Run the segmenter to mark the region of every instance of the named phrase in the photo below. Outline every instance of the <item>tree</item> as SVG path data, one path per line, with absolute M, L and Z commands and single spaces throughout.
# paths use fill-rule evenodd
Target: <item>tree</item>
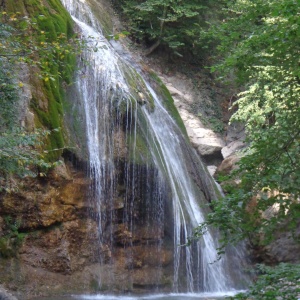
M 129 20 L 128 22 L 129 30 L 136 39 L 144 39 L 151 45 L 148 54 L 154 51 L 157 47 L 161 45 L 168 48 L 178 55 L 182 55 L 179 51 L 188 52 L 192 52 L 201 45 L 197 44 L 199 34 L 202 26 L 205 26 L 205 14 L 207 14 L 210 3 L 209 1 L 193 0 L 181 1 L 183 0 L 147 0 L 145 1 L 133 0 L 127 1 L 120 1 L 125 15 Z
M 232 117 L 232 121 L 243 122 L 246 126 L 249 146 L 244 153 L 239 165 L 239 169 L 231 175 L 231 180 L 239 179 L 241 184 L 236 188 L 231 188 L 231 191 L 224 199 L 213 201 L 213 211 L 209 216 L 207 222 L 202 224 L 196 231 L 199 236 L 206 230 L 207 226 L 215 226 L 220 228 L 223 233 L 223 246 L 230 242 L 235 242 L 247 237 L 255 244 L 263 242 L 268 243 L 274 236 L 274 232 L 282 227 L 286 230 L 294 230 L 299 222 L 300 216 L 300 95 L 300 31 L 299 2 L 292 0 L 272 0 L 268 1 L 258 0 L 229 1 L 224 9 L 224 19 L 213 27 L 211 32 L 220 42 L 218 47 L 219 55 L 223 59 L 213 68 L 224 81 L 227 74 L 234 72 L 238 84 L 243 91 L 238 95 L 238 99 L 234 105 L 238 109 Z

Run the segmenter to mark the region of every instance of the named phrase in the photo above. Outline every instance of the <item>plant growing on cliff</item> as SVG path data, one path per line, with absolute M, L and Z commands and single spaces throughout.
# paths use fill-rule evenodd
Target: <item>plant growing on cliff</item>
M 13 220 L 11 216 L 7 216 L 4 218 L 5 224 L 4 229 L 4 233 L 5 234 L 0 237 L 0 258 L 8 258 L 16 256 L 18 252 L 19 247 L 21 246 L 23 241 L 26 234 L 24 233 L 20 233 L 19 230 L 20 224 L 19 220 Z
M 39 4 L 27 7 L 27 11 L 33 14 L 32 18 L 16 10 L 22 6 L 16 7 L 7 2 L 7 7 L 11 12 L 1 11 L 0 16 L 0 95 L 1 99 L 0 106 L 0 191 L 11 191 L 17 187 L 14 180 L 15 176 L 22 177 L 39 175 L 54 164 L 48 161 L 60 155 L 63 144 L 62 134 L 58 128 L 61 124 L 58 116 L 62 111 L 62 95 L 61 82 L 70 83 L 72 70 L 75 64 L 75 55 L 81 51 L 83 44 L 75 37 L 71 27 L 71 19 L 68 15 L 64 19 L 59 15 L 54 13 L 54 9 L 58 10 L 63 7 L 58 5 L 56 1 L 50 1 L 49 6 L 45 7 Z M 17 80 L 17 72 L 24 63 L 30 66 L 42 80 L 39 84 L 48 98 L 48 117 L 45 111 L 35 108 L 40 118 L 40 123 L 49 129 L 26 132 L 18 123 L 18 105 L 20 93 L 23 83 Z M 46 144 L 48 151 L 42 151 Z
M 0 135 L 0 192 L 3 191 L 9 192 L 15 190 L 17 186 L 14 180 L 15 176 L 23 177 L 29 176 L 34 177 L 38 175 L 42 176 L 45 171 L 54 165 L 53 163 L 46 162 L 43 153 L 41 149 L 46 136 L 50 134 L 50 131 L 42 130 L 38 130 L 28 133 L 21 129 L 17 129 L 15 128 Z
M 56 33 L 54 29 L 49 26 L 49 18 L 42 14 L 39 14 L 35 17 L 24 16 L 20 12 L 12 13 L 8 13 L 2 10 L 0 24 L 0 57 L 5 57 L 10 63 L 24 62 L 32 66 L 36 66 L 40 70 L 36 73 L 46 82 L 50 80 L 54 81 L 57 80 L 57 75 L 63 76 L 58 69 L 63 70 L 69 68 L 66 58 L 72 55 L 78 54 L 84 46 L 80 39 L 71 36 L 63 32 Z

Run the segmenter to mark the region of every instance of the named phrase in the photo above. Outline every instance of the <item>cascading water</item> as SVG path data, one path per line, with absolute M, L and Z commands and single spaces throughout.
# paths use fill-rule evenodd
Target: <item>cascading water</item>
M 219 196 L 216 187 L 199 159 L 190 147 L 176 123 L 162 103 L 161 94 L 154 91 L 146 80 L 125 60 L 120 57 L 103 35 L 100 26 L 93 15 L 86 0 L 62 0 L 63 3 L 74 19 L 89 47 L 82 55 L 77 78 L 77 87 L 84 103 L 90 166 L 90 176 L 92 181 L 90 199 L 94 208 L 93 213 L 98 222 L 99 232 L 99 259 L 101 263 L 120 268 L 121 263 L 114 257 L 122 255 L 124 270 L 130 275 L 127 279 L 129 287 L 142 285 L 144 275 L 138 275 L 142 269 L 150 269 L 152 279 L 143 285 L 161 290 L 170 284 L 166 278 L 172 273 L 172 290 L 192 292 L 196 291 L 213 292 L 229 291 L 235 288 L 229 269 L 228 261 L 226 257 L 212 264 L 217 258 L 217 240 L 209 231 L 200 242 L 195 242 L 189 247 L 179 246 L 186 243 L 187 237 L 192 236 L 192 229 L 205 220 L 205 213 L 200 206 Z M 112 287 L 118 284 L 120 278 L 112 268 L 106 274 Z M 168 266 L 165 258 L 170 248 L 173 252 L 172 267 Z M 144 259 L 137 259 L 140 249 L 149 249 Z M 103 255 L 103 248 L 109 249 L 109 255 Z

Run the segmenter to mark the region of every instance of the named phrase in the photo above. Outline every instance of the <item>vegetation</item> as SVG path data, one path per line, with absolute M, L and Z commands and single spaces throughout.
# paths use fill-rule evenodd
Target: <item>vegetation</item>
M 12 176 L 34 176 L 38 174 L 42 175 L 45 170 L 54 164 L 48 162 L 54 161 L 60 156 L 64 143 L 61 127 L 62 103 L 64 95 L 62 84 L 71 84 L 75 63 L 75 55 L 81 49 L 82 45 L 77 38 L 73 38 L 72 20 L 58 0 L 50 0 L 46 7 L 39 1 L 32 0 L 24 6 L 23 1 L 19 1 L 17 6 L 10 1 L 5 4 L 6 11 L 1 11 L 0 16 L 0 95 L 1 99 L 0 108 L 0 190 L 10 191 L 16 187 Z M 31 77 L 31 84 L 34 85 L 32 107 L 36 114 L 36 126 L 48 129 L 38 130 L 29 133 L 20 127 L 19 114 L 19 96 L 24 85 L 17 77 L 18 70 L 26 69 L 25 64 L 30 67 L 35 76 Z M 39 103 L 48 102 L 44 105 L 47 109 L 41 107 Z
M 269 267 L 262 264 L 257 265 L 257 271 L 259 275 L 256 281 L 252 287 L 250 287 L 249 291 L 245 293 L 241 293 L 233 297 L 230 297 L 226 299 L 245 300 L 275 300 L 273 299 L 280 300 L 287 299 L 291 300 L 298 299 L 300 295 L 300 265 L 295 265 L 282 263 L 275 267 Z
M 45 161 L 43 152 L 38 147 L 43 145 L 44 138 L 51 132 L 44 130 L 38 130 L 34 132 L 28 133 L 21 129 L 17 128 L 12 128 L 14 129 L 5 132 L 0 135 L 0 192 L 3 190 L 10 192 L 16 189 L 17 185 L 13 179 L 13 176 L 25 177 L 28 176 L 44 176 L 45 169 L 46 170 L 54 165 Z
M 16 256 L 18 254 L 18 250 L 20 246 L 21 246 L 26 234 L 25 233 L 21 233 L 19 232 L 20 222 L 17 220 L 13 221 L 11 217 L 12 216 L 6 216 L 4 219 L 5 223 L 5 227 L 4 230 L 5 234 L 0 237 L 0 258 L 8 258 Z
M 128 21 L 127 26 L 132 36 L 137 40 L 144 41 L 151 46 L 148 55 L 152 52 L 159 46 L 163 47 L 170 52 L 180 56 L 184 54 L 190 54 L 195 53 L 200 54 L 203 49 L 202 45 L 199 41 L 199 34 L 206 25 L 205 21 L 210 12 L 213 1 L 201 1 L 189 0 L 185 1 L 177 0 L 148 0 L 144 1 L 136 0 L 121 0 L 115 2 L 116 6 L 120 8 Z
M 13 65 L 8 60 L 1 58 L 2 68 L 0 71 L 0 93 L 1 101 L 0 124 L 0 191 L 4 190 L 8 192 L 16 188 L 16 185 L 12 179 L 12 175 L 24 176 L 36 174 L 37 172 L 37 166 L 41 170 L 51 166 L 43 158 L 42 153 L 35 148 L 41 146 L 44 139 L 50 132 L 45 130 L 41 132 L 41 130 L 29 133 L 24 133 L 26 132 L 17 126 L 18 120 L 16 111 L 18 111 L 18 92 L 19 84 L 16 83 L 12 75 L 13 71 L 12 69 Z
M 300 133 L 299 129 L 300 121 L 299 99 L 300 95 L 300 87 L 299 44 L 300 34 L 299 7 L 296 1 L 289 0 L 281 1 L 275 0 L 266 2 L 259 0 L 253 1 L 243 1 L 229 2 L 226 11 L 226 18 L 223 22 L 212 28 L 211 33 L 220 40 L 218 49 L 223 58 L 214 68 L 224 79 L 227 73 L 234 71 L 238 82 L 243 90 L 234 106 L 238 108 L 231 121 L 243 122 L 246 126 L 249 146 L 239 164 L 239 169 L 231 175 L 230 180 L 240 180 L 238 187 L 231 189 L 231 193 L 223 199 L 214 201 L 213 206 L 214 212 L 210 214 L 208 220 L 196 230 L 196 235 L 202 234 L 208 226 L 216 226 L 221 228 L 224 237 L 223 246 L 230 242 L 234 242 L 248 237 L 253 244 L 262 243 L 269 243 L 274 236 L 274 232 L 284 225 L 285 229 L 295 230 L 300 217 L 300 164 Z
M 227 1 L 222 13 L 222 21 L 212 26 L 208 34 L 220 42 L 217 47 L 219 62 L 212 68 L 222 81 L 229 81 L 233 76 L 241 91 L 234 105 L 236 111 L 230 120 L 246 124 L 248 148 L 243 152 L 237 169 L 228 178 L 223 178 L 227 183 L 227 194 L 225 198 L 216 200 L 212 203 L 213 212 L 208 215 L 208 219 L 195 230 L 195 236 L 199 238 L 209 227 L 218 227 L 222 234 L 220 254 L 228 243 L 235 243 L 246 238 L 254 246 L 270 243 L 276 236 L 275 232 L 290 231 L 296 241 L 300 237 L 295 234 L 300 218 L 300 133 L 299 129 L 300 117 L 299 103 L 300 95 L 300 66 L 299 62 L 300 44 L 300 32 L 299 3 L 293 0 L 247 1 Z M 260 275 L 248 293 L 236 296 L 231 299 L 299 299 L 299 265 L 280 264 L 276 267 L 257 266 Z

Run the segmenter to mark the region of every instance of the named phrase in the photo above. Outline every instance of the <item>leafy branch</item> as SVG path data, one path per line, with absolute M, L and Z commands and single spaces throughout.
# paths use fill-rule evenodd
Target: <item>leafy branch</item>
M 299 106 L 300 92 L 299 76 L 300 72 L 299 56 L 300 50 L 299 42 L 300 36 L 299 6 L 297 1 L 289 0 L 279 1 L 248 0 L 244 1 L 228 1 L 224 7 L 224 18 L 211 27 L 210 34 L 219 41 L 218 54 L 219 62 L 212 68 L 224 81 L 228 74 L 234 74 L 237 83 L 242 92 L 238 94 L 238 99 L 233 105 L 237 109 L 230 120 L 245 124 L 247 136 L 248 148 L 243 152 L 243 156 L 238 164 L 238 169 L 230 175 L 229 179 L 222 183 L 227 193 L 225 198 L 213 201 L 211 206 L 213 210 L 205 223 L 201 224 L 195 234 L 198 238 L 207 227 L 215 227 L 220 228 L 222 234 L 221 249 L 229 243 L 235 243 L 244 239 L 249 239 L 253 246 L 270 243 L 275 236 L 273 231 L 288 230 L 294 232 L 299 223 L 300 217 L 300 148 L 299 128 L 300 124 L 300 110 Z

